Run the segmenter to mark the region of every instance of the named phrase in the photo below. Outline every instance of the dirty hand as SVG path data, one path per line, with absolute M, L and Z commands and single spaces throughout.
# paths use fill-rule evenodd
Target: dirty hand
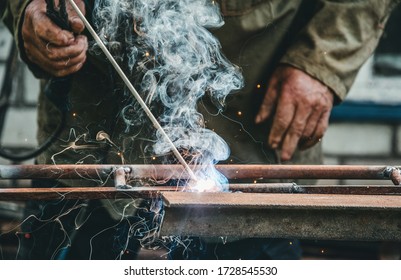
M 274 149 L 281 149 L 281 160 L 286 161 L 290 160 L 297 147 L 301 149 L 306 149 L 311 147 L 321 140 L 328 126 L 329 117 L 333 104 L 334 95 L 328 87 L 299 69 L 289 66 L 282 65 L 278 67 L 271 77 L 268 90 L 257 115 L 255 119 L 256 123 L 260 123 L 271 117 L 273 118 L 272 128 L 268 140 L 269 145 Z
M 24 19 L 21 32 L 25 50 L 28 59 L 39 66 L 48 73 L 54 76 L 59 77 L 66 76 L 79 70 L 82 66 L 86 59 L 86 52 L 88 45 L 86 36 L 78 35 L 83 31 L 85 27 L 83 23 L 72 9 L 67 0 L 67 6 L 69 17 L 69 21 L 73 32 L 63 30 L 50 20 L 46 15 L 46 2 L 43 0 L 33 0 L 26 8 Z M 74 0 L 81 10 L 85 12 L 84 0 Z

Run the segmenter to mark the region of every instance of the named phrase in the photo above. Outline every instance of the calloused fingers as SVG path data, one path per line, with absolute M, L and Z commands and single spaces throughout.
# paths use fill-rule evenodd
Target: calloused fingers
M 316 128 L 321 119 L 322 115 L 322 111 L 316 109 L 312 109 L 312 110 L 306 122 L 305 128 L 302 134 L 302 138 L 304 139 L 308 139 L 312 137 L 314 134 L 316 130 Z
M 258 113 L 255 118 L 255 124 L 259 124 L 263 122 L 269 118 L 272 114 L 277 104 L 278 100 L 278 88 L 279 86 L 278 81 L 275 75 L 273 75 L 269 83 L 269 88 L 265 95 L 261 105 L 259 109 Z
M 28 56 L 35 64 L 40 64 L 42 69 L 49 73 L 52 73 L 53 76 L 60 77 L 68 75 L 78 71 L 82 66 L 85 61 L 86 57 L 85 55 L 81 55 L 73 59 L 67 58 L 64 60 L 60 60 L 56 62 L 54 61 L 49 61 L 45 59 L 40 59 L 40 53 L 38 54 L 33 53 L 32 55 L 28 52 Z M 38 62 L 35 60 L 39 58 Z
M 51 74 L 55 76 L 59 77 L 71 74 L 79 70 L 82 66 L 86 59 L 86 54 L 83 52 L 77 56 L 71 58 L 67 57 L 63 59 L 60 59 L 56 61 L 47 59 L 49 58 L 43 56 L 43 53 L 39 51 L 35 48 L 31 48 L 30 50 L 26 52 L 29 59 L 36 64 L 41 66 L 42 69 Z
M 77 36 L 73 43 L 69 45 L 64 47 L 54 46 L 51 42 L 47 42 L 46 45 L 46 51 L 43 52 L 44 56 L 46 56 L 49 60 L 54 61 L 64 60 L 68 58 L 72 59 L 76 57 L 81 56 L 86 52 L 88 46 L 87 39 L 85 36 L 79 35 L 81 36 Z
M 317 143 L 321 141 L 327 129 L 329 124 L 330 110 L 322 113 L 319 121 L 318 122 L 314 132 L 311 136 L 304 141 L 300 142 L 299 149 L 303 150 L 307 149 L 313 146 Z
M 78 34 L 82 33 L 85 28 L 85 26 L 81 19 L 79 17 L 76 12 L 72 7 L 68 0 L 67 1 L 67 11 L 69 15 L 69 20 L 70 26 L 74 33 Z M 74 0 L 80 10 L 84 15 L 86 14 L 85 5 L 84 1 L 80 0 Z
M 307 107 L 302 106 L 302 104 L 298 104 L 294 117 L 291 122 L 287 131 L 285 134 L 282 144 L 281 151 L 281 158 L 284 162 L 290 160 L 297 147 L 300 140 L 307 124 L 307 120 L 308 120 L 311 113 Z
M 63 30 L 51 21 L 47 16 L 45 12 L 46 10 L 45 1 L 35 0 L 30 3 L 27 7 L 25 13 L 24 20 L 22 28 L 22 36 L 25 41 L 29 40 L 36 41 L 42 40 L 44 41 L 51 42 L 55 45 L 59 46 L 63 46 L 67 45 L 74 40 L 74 35 L 70 31 Z
M 29 57 L 33 63 L 38 64 L 40 63 L 42 69 L 49 73 L 52 73 L 53 76 L 60 77 L 66 76 L 74 73 L 81 69 L 82 66 L 85 60 L 80 57 L 73 60 L 71 59 L 61 60 L 57 62 L 49 62 L 43 59 L 44 60 L 36 61 L 36 59 L 41 56 L 37 54 L 30 55 L 32 54 L 28 53 L 28 59 Z
M 86 58 L 87 40 L 85 36 L 80 36 L 82 37 L 77 38 L 76 43 L 67 47 L 61 47 L 53 46 L 49 43 L 43 46 L 44 42 L 41 43 L 42 47 L 34 44 L 25 43 L 26 54 L 30 60 L 36 64 L 41 66 L 42 69 L 51 74 L 55 76 L 62 76 L 66 73 L 70 74 L 80 69 L 80 67 L 73 67 L 79 64 L 83 64 L 85 62 Z
M 46 3 L 42 0 L 33 0 L 27 7 L 25 12 L 21 35 L 24 43 L 25 52 L 29 60 L 36 64 L 51 75 L 60 77 L 71 74 L 79 70 L 82 66 L 86 59 L 87 42 L 87 38 L 81 35 L 77 36 L 71 32 L 63 30 L 51 21 L 46 14 Z
M 316 130 L 319 121 L 320 121 L 322 114 L 320 111 L 313 111 L 306 122 L 305 128 L 299 141 L 298 146 L 301 150 L 305 148 L 302 147 L 306 146 L 310 147 L 309 144 L 313 142 L 315 144 L 318 139 L 314 139 L 314 134 Z
M 285 98 L 284 99 L 282 94 L 278 102 L 276 111 L 274 117 L 273 122 L 268 141 L 270 146 L 274 149 L 276 149 L 280 147 L 286 133 L 289 128 L 292 121 L 295 115 L 296 107 L 292 100 Z

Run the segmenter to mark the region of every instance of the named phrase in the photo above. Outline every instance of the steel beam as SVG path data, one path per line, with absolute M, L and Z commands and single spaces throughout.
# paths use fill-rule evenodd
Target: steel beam
M 399 187 L 375 186 L 359 187 L 355 186 L 356 190 L 351 186 L 344 187 L 336 186 L 334 190 L 353 191 L 349 194 L 323 194 L 322 190 L 328 192 L 333 187 L 305 186 L 297 186 L 296 190 L 303 190 L 304 194 L 291 191 L 290 185 L 263 184 L 258 186 L 251 185 L 249 191 L 262 190 L 266 192 L 250 193 L 239 192 L 227 193 L 201 193 L 181 192 L 175 187 L 141 187 L 125 190 L 118 190 L 114 187 L 76 188 L 28 188 L 0 189 L 0 200 L 26 200 L 67 199 L 163 198 L 165 206 L 165 215 L 161 230 L 161 235 L 177 235 L 213 237 L 226 236 L 238 238 L 258 237 L 349 240 L 401 241 L 401 197 L 399 193 Z M 374 195 L 366 190 L 376 192 L 387 190 L 387 195 Z M 247 187 L 243 185 L 232 185 L 232 189 Z M 283 188 L 289 192 L 285 193 L 275 193 L 278 189 L 282 192 Z
M 136 187 L 125 189 L 121 189 L 113 187 L 74 187 L 40 188 L 0 188 L 0 201 L 50 200 L 65 199 L 104 199 L 127 198 L 145 198 L 156 197 L 162 192 L 183 192 L 184 186 L 177 187 L 167 186 L 148 186 L 146 187 Z M 401 195 L 401 188 L 397 186 L 381 186 L 377 185 L 369 186 L 350 185 L 344 186 L 320 186 L 298 185 L 290 183 L 270 183 L 263 183 L 261 184 L 230 184 L 228 189 L 232 192 L 238 192 L 252 194 L 253 197 L 257 197 L 261 194 L 266 193 L 297 194 L 324 194 L 369 195 Z M 214 196 L 219 197 L 224 196 L 224 194 L 214 192 Z
M 62 188 L 0 188 L 0 201 L 16 201 L 39 200 L 61 200 L 96 199 L 108 199 L 125 198 L 129 199 L 142 198 L 150 198 L 159 196 L 161 191 L 172 191 L 178 189 L 173 187 L 140 187 L 129 190 L 118 190 L 113 187 L 64 187 Z
M 396 241 L 401 241 L 401 197 L 397 196 L 357 195 L 287 194 L 259 194 L 259 195 L 231 193 L 216 195 L 208 193 L 162 193 L 165 200 L 165 216 L 160 235 L 165 236 L 173 235 L 190 236 L 217 237 L 223 236 L 239 238 L 260 237 L 335 240 Z

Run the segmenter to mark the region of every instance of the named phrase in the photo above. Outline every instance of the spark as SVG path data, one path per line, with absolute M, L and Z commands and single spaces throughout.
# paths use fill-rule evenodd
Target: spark
M 196 181 L 190 181 L 188 185 L 190 185 L 189 186 L 188 190 L 194 192 L 216 192 L 220 191 L 220 188 L 217 186 L 215 181 L 211 179 L 199 179 Z

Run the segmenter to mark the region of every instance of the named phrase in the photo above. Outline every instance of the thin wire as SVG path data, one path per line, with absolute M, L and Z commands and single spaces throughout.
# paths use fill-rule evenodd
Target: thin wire
M 121 78 L 132 94 L 141 106 L 144 111 L 153 124 L 156 129 L 161 133 L 170 146 L 174 154 L 178 160 L 186 170 L 190 176 L 193 180 L 198 181 L 194 173 L 186 162 L 164 130 L 161 126 L 148 107 L 134 87 L 129 80 L 125 74 L 106 47 L 100 38 L 90 24 L 80 10 L 73 0 L 68 0 L 90 33 L 98 44 L 117 72 Z

